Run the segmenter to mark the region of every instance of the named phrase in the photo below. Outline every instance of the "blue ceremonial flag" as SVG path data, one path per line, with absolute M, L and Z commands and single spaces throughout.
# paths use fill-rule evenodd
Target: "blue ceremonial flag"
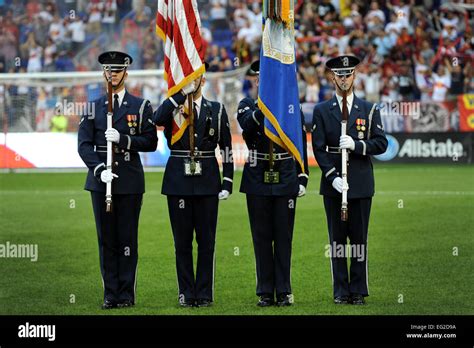
M 264 0 L 264 8 L 263 12 L 264 22 L 262 45 L 260 56 L 260 76 L 258 106 L 265 116 L 265 134 L 274 142 L 291 153 L 304 171 L 302 129 L 297 76 L 294 24 L 294 0 Z

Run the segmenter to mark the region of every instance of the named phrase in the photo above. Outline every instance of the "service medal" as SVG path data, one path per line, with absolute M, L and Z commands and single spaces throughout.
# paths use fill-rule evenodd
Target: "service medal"
M 136 133 L 136 132 L 135 128 L 130 128 L 130 133 L 131 135 L 135 135 Z
M 359 133 L 358 131 L 358 137 L 359 139 L 363 139 L 364 138 L 364 134 L 361 130 Z

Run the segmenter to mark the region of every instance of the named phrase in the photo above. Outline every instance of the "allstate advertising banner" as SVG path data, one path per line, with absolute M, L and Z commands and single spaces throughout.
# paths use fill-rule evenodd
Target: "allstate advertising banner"
M 0 168 L 86 168 L 77 151 L 77 133 L 8 133 L 7 135 L 0 133 Z M 387 134 L 388 142 L 388 149 L 384 154 L 374 157 L 378 162 L 393 163 L 473 163 L 474 132 L 448 133 L 397 133 Z M 158 147 L 155 152 L 147 153 L 140 153 L 144 167 L 164 167 L 170 154 L 163 132 L 158 130 Z M 247 159 L 248 150 L 242 136 L 238 134 L 233 134 L 233 157 L 236 168 L 242 167 Z M 313 166 L 317 164 L 314 158 L 311 143 L 311 134 L 307 133 L 307 149 L 309 165 Z M 219 161 L 219 155 L 216 150 L 216 155 Z
M 464 133 L 448 132 L 446 133 L 401 133 L 387 134 L 388 144 L 387 151 L 383 154 L 374 157 L 378 162 L 401 163 L 473 163 L 473 155 L 474 133 Z

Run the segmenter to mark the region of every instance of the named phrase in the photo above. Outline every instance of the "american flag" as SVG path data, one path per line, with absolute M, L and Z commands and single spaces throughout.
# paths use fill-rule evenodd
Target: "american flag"
M 197 0 L 158 0 L 158 9 L 156 19 L 156 34 L 164 41 L 165 65 L 165 79 L 168 83 L 168 97 L 178 92 L 185 86 L 200 76 L 206 71 L 203 62 L 205 52 L 200 30 L 201 23 L 198 11 Z

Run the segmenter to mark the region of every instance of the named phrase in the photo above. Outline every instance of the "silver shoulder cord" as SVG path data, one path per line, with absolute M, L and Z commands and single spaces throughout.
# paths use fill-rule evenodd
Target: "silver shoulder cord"
M 221 102 L 219 111 L 218 116 L 218 143 L 220 142 L 221 130 L 221 118 L 223 109 L 223 105 Z
M 371 139 L 370 138 L 371 132 L 371 126 L 373 114 L 375 110 L 376 106 L 374 103 L 369 114 L 368 119 L 368 131 L 367 140 Z
M 141 134 L 142 122 L 144 109 L 147 102 L 146 98 L 142 103 L 139 110 L 139 118 L 140 116 L 139 123 L 139 134 Z

